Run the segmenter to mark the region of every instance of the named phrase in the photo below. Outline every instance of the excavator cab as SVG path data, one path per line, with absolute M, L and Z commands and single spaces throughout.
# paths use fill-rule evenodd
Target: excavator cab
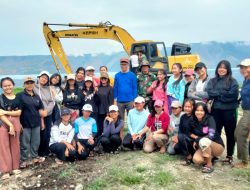
M 191 49 L 190 45 L 181 43 L 174 43 L 172 46 L 171 56 L 186 55 L 190 55 L 191 53 Z
M 140 52 L 146 56 L 151 66 L 151 71 L 155 72 L 159 69 L 164 69 L 168 70 L 168 62 L 166 48 L 164 42 L 143 41 L 140 42 L 137 42 L 131 45 L 131 54 L 135 53 Z

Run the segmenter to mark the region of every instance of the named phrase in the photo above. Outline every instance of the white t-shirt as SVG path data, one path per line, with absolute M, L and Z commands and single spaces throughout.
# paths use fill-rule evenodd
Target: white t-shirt
M 196 92 L 202 92 L 204 88 L 205 83 L 201 80 L 198 80 L 198 82 L 196 86 Z
M 130 56 L 130 57 L 132 68 L 134 67 L 138 67 L 139 66 L 139 62 L 138 55 L 134 55 Z
M 61 122 L 59 125 L 59 126 L 54 125 L 53 127 L 52 125 L 51 132 L 50 144 L 49 142 L 50 146 L 51 145 L 55 143 L 60 143 L 62 141 L 68 141 L 66 142 L 71 143 L 73 139 L 74 135 L 74 130 L 72 126 L 70 125 L 72 124 L 65 125 Z

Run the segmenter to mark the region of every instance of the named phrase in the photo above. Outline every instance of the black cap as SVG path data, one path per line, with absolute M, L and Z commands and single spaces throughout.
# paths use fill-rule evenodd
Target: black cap
M 200 68 L 205 67 L 203 68 L 207 68 L 205 64 L 202 62 L 198 62 L 195 66 L 195 70 L 194 68 L 195 71 Z
M 66 115 L 70 115 L 71 113 L 70 109 L 66 107 L 62 107 L 61 110 L 61 116 Z

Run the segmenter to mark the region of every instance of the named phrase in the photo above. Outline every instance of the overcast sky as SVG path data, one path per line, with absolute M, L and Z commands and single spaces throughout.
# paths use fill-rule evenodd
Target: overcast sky
M 181 0 L 177 1 L 171 0 L 128 0 L 124 1 L 112 0 L 32 0 L 1 0 L 0 3 L 0 40 L 0 56 L 7 55 L 35 55 L 50 54 L 45 42 L 42 31 L 42 26 L 43 22 L 54 23 L 87 23 L 96 24 L 102 21 L 109 21 L 113 24 L 124 28 L 137 40 L 146 40 L 164 41 L 168 47 L 175 41 L 189 43 L 197 42 L 220 41 L 246 41 L 250 42 L 250 0 Z M 108 40 L 103 40 L 66 39 L 62 40 L 64 48 L 67 54 L 80 55 L 87 53 L 110 53 L 116 51 L 123 51 L 122 47 L 119 43 Z

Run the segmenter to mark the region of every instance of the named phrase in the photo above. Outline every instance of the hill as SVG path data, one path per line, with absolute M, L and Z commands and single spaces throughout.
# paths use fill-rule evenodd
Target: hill
M 239 41 L 237 42 L 215 42 L 199 43 L 195 43 L 191 44 L 193 54 L 194 53 L 198 53 L 200 56 L 202 61 L 206 63 L 210 69 L 215 68 L 218 62 L 223 59 L 227 59 L 232 63 L 232 67 L 236 67 L 236 66 L 241 60 L 246 58 L 250 58 L 250 43 L 246 42 Z M 29 55 L 27 56 L 0 56 L 0 75 L 7 75 L 20 74 L 18 75 L 27 74 L 34 74 L 38 73 L 43 70 L 47 70 L 51 73 L 56 72 L 55 66 L 54 66 L 52 58 L 50 55 Z M 102 65 L 106 65 L 109 69 L 109 70 L 114 72 L 119 70 L 119 59 L 124 56 L 126 56 L 125 52 L 116 52 L 109 55 L 102 53 L 96 55 L 86 54 L 82 56 L 68 56 L 69 61 L 74 71 L 75 69 L 80 66 L 86 67 L 87 65 L 91 65 L 98 69 Z M 170 52 L 170 48 L 167 48 L 168 53 Z

